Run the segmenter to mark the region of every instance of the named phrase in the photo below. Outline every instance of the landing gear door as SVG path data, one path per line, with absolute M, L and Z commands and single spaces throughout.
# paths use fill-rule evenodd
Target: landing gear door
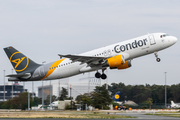
M 149 35 L 148 37 L 149 37 L 150 44 L 152 45 L 156 44 L 156 42 L 153 35 Z

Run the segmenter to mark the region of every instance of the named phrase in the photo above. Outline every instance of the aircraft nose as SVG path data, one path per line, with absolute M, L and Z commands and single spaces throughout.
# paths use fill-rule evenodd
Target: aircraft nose
M 173 43 L 175 44 L 177 42 L 177 38 L 173 36 L 172 39 Z

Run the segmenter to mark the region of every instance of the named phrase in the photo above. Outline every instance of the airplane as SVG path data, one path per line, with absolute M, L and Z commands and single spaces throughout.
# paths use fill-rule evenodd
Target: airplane
M 180 108 L 180 105 L 179 104 L 175 104 L 172 100 L 171 103 L 170 107 L 173 108 Z
M 50 104 L 48 105 L 51 107 L 58 107 L 58 102 L 60 101 L 55 101 Z
M 12 46 L 4 48 L 4 50 L 8 57 L 17 74 L 13 74 L 7 75 L 9 81 L 34 81 L 47 80 L 60 79 L 72 76 L 79 74 L 94 71 L 98 71 L 94 74 L 96 78 L 106 79 L 107 75 L 103 72 L 108 68 L 113 69 L 117 69 L 119 70 L 128 68 L 132 66 L 131 61 L 132 59 L 153 53 L 155 55 L 157 62 L 160 62 L 160 58 L 158 56 L 158 51 L 165 49 L 173 45 L 177 42 L 177 38 L 173 36 L 169 36 L 168 34 L 164 33 L 148 33 L 148 34 L 128 40 L 97 49 L 91 51 L 76 55 L 68 54 L 66 55 L 58 54 L 60 57 L 60 59 L 54 62 L 49 63 L 45 64 L 38 64 L 36 63 L 13 47 Z M 98 72 L 102 69 L 102 73 Z
M 119 91 L 117 92 L 116 93 L 113 97 L 112 99 L 117 102 L 119 101 L 121 92 Z

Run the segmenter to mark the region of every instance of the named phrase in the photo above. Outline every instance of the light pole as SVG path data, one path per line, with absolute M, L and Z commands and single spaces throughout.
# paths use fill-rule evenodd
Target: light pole
M 25 82 L 23 82 L 24 91 L 22 92 L 25 92 Z
M 13 97 L 13 80 L 12 82 L 12 99 Z M 12 75 L 13 73 L 13 68 L 12 70 Z
M 44 102 L 44 98 L 43 87 L 43 79 L 42 82 L 42 111 L 43 109 Z
M 51 96 L 52 87 L 51 86 L 51 79 L 50 82 L 50 111 L 52 109 L 51 100 L 52 97 Z
M 60 96 L 61 92 L 60 91 L 61 90 L 60 87 L 60 78 L 58 82 L 59 82 L 59 100 L 60 100 Z
M 108 91 L 108 77 L 106 79 L 106 88 Z M 108 70 L 106 70 L 106 71 L 107 77 L 108 75 Z
M 43 107 L 44 103 L 44 99 L 43 86 L 43 79 L 42 81 L 42 111 L 44 108 Z M 46 63 L 46 61 L 43 61 L 42 64 Z
M 32 98 L 34 102 L 34 81 L 32 81 Z
M 165 74 L 165 109 L 166 107 L 167 99 L 166 86 L 166 73 L 168 72 L 164 72 Z
M 5 69 L 4 72 L 4 97 L 3 101 L 5 101 Z
M 30 91 L 28 91 L 28 110 L 30 110 Z
M 71 109 L 73 109 L 72 106 L 72 98 L 71 96 L 72 92 L 71 94 L 72 88 L 71 84 L 70 86 L 70 93 L 71 105 Z

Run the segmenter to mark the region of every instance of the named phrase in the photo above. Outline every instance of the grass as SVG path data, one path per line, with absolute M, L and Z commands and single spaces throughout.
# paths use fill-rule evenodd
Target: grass
M 178 112 L 156 112 L 155 114 L 149 113 L 145 114 L 148 115 L 156 115 L 161 116 L 174 117 L 179 117 L 180 119 L 180 113 Z
M 104 112 L 92 112 L 86 111 L 88 112 L 76 111 L 51 111 L 49 112 L 45 111 L 41 111 L 35 112 L 31 111 L 29 112 L 26 111 L 22 112 L 0 112 L 0 118 L 73 118 L 84 119 L 82 118 L 89 119 L 109 119 L 126 118 L 135 118 L 130 116 L 125 116 L 113 114 L 108 114 Z

